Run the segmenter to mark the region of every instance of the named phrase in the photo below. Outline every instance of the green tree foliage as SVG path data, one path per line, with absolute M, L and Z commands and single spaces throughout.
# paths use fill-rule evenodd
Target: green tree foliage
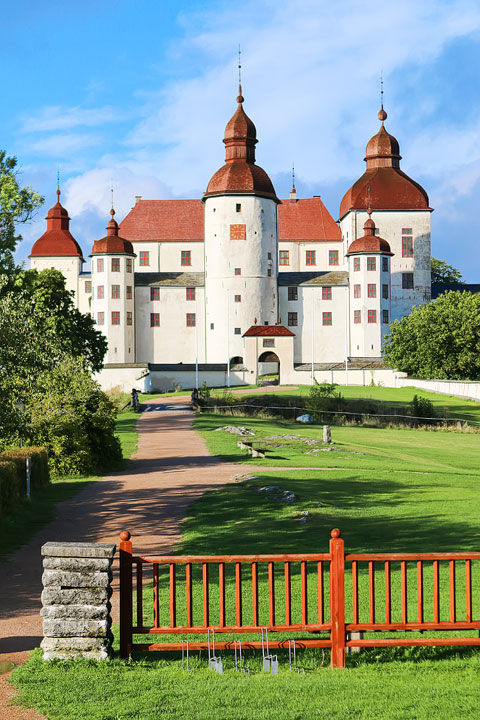
M 385 360 L 389 366 L 419 378 L 463 379 L 480 380 L 480 295 L 456 291 L 451 291 L 441 295 L 434 301 L 414 309 L 410 315 L 395 321 L 390 326 L 390 333 L 386 340 L 385 349 Z
M 308 410 L 318 422 L 321 418 L 322 411 L 338 411 L 342 409 L 343 405 L 343 397 L 340 392 L 336 390 L 337 384 L 324 383 L 311 386 L 306 404 Z
M 446 284 L 455 283 L 464 284 L 460 271 L 442 260 L 431 257 L 431 279 L 432 283 Z
M 12 273 L 15 267 L 14 256 L 15 249 L 22 238 L 17 232 L 17 225 L 28 222 L 34 214 L 36 209 L 43 204 L 44 198 L 30 188 L 20 188 L 18 181 L 17 161 L 15 157 L 8 157 L 4 151 L 0 151 L 0 274 Z

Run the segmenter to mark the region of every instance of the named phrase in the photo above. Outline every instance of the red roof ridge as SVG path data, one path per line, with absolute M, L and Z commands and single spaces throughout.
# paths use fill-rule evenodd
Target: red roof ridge
M 252 325 L 243 335 L 243 337 L 252 336 L 295 336 L 295 334 L 286 327 L 282 325 Z

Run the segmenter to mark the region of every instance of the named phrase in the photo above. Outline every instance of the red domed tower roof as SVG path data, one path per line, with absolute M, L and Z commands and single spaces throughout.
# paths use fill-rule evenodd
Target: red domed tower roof
M 34 243 L 29 257 L 59 257 L 63 256 L 68 257 L 80 257 L 83 263 L 83 254 L 79 245 L 69 231 L 69 225 L 70 219 L 67 211 L 60 203 L 60 189 L 57 187 L 57 202 L 48 212 L 46 217 L 47 223 L 47 231 Z
M 380 253 L 389 255 L 393 255 L 389 243 L 384 239 L 376 235 L 375 234 L 375 224 L 371 217 L 371 210 L 369 207 L 368 212 L 369 216 L 364 225 L 364 236 L 352 242 L 348 250 L 347 255 Z
M 256 127 L 244 110 L 241 84 L 237 98 L 238 106 L 236 112 L 226 125 L 224 141 L 226 148 L 226 163 L 212 177 L 203 198 L 214 195 L 229 194 L 254 194 L 273 199 L 279 202 L 270 178 L 264 170 L 255 164 Z
M 366 171 L 362 176 L 347 192 L 342 199 L 339 215 L 341 219 L 350 209 L 364 209 L 368 201 L 369 192 L 372 204 L 377 209 L 395 210 L 400 209 L 429 209 L 429 199 L 427 194 L 421 186 L 405 174 L 400 168 L 400 151 L 398 141 L 385 130 L 384 123 L 387 116 L 382 104 L 378 117 L 381 121 L 381 126 L 377 134 L 373 136 L 367 144 L 365 160 L 366 164 Z
M 111 218 L 107 225 L 107 235 L 103 238 L 95 241 L 93 245 L 91 255 L 106 254 L 126 254 L 134 256 L 135 255 L 132 243 L 118 236 L 118 224 L 114 218 L 115 212 L 113 208 L 110 210 Z

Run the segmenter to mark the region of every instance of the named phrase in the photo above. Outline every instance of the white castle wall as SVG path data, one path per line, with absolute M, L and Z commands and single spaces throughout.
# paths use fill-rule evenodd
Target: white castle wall
M 133 242 L 134 249 L 137 256 L 134 265 L 135 272 L 203 272 L 203 242 L 172 241 L 161 242 Z M 190 251 L 191 255 L 191 265 L 181 265 L 181 255 L 182 251 Z M 149 265 L 140 265 L 140 252 L 145 251 L 149 253 Z
M 348 258 L 350 283 L 349 293 L 350 313 L 350 328 L 349 357 L 381 357 L 384 336 L 388 331 L 388 324 L 383 324 L 383 310 L 387 310 L 391 322 L 391 295 L 390 272 L 383 272 L 383 257 L 387 257 L 390 267 L 390 257 L 377 253 L 353 255 Z M 368 323 L 368 310 L 376 310 L 376 323 Z M 368 270 L 367 257 L 376 258 L 375 270 Z M 376 298 L 368 297 L 368 285 L 376 285 Z M 361 311 L 361 323 L 355 323 L 354 318 L 355 311 Z M 360 270 L 354 271 L 354 257 L 358 257 L 360 261 Z M 383 285 L 388 286 L 388 298 L 383 298 Z M 360 297 L 355 297 L 355 288 L 358 284 L 360 288 Z
M 343 244 L 340 242 L 300 242 L 279 241 L 278 251 L 289 251 L 289 265 L 278 265 L 279 272 L 328 271 L 340 270 L 345 269 L 345 262 Z M 339 251 L 339 265 L 329 265 L 329 250 Z M 306 251 L 315 251 L 316 265 L 307 265 L 306 258 Z

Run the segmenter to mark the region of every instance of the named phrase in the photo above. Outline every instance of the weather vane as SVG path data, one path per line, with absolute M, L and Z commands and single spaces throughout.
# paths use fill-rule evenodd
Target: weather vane
M 381 107 L 383 110 L 383 98 L 384 94 L 383 85 L 383 70 L 381 70 L 380 82 L 381 88 Z
M 294 161 L 292 161 L 292 185 L 294 189 L 295 187 L 295 176 Z
M 239 85 L 241 85 L 241 48 L 239 43 L 238 50 L 238 65 L 239 81 Z

